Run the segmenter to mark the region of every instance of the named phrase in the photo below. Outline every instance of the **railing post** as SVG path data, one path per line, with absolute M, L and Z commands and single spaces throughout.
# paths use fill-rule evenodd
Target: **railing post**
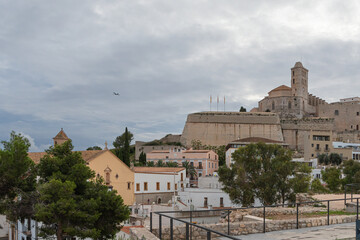
M 357 215 L 356 219 L 358 220 L 359 208 L 359 198 L 357 198 Z
M 192 218 L 192 211 L 190 208 L 190 223 L 193 223 Z M 192 239 L 192 225 L 190 225 L 190 239 Z
M 152 232 L 152 218 L 153 220 L 152 216 L 153 218 L 153 214 L 151 211 L 150 214 L 150 232 Z
M 228 235 L 230 235 L 230 210 L 228 210 L 228 217 L 227 215 L 228 219 Z
M 184 239 L 189 240 L 189 223 L 186 223 L 186 238 Z
M 211 232 L 209 231 L 207 231 L 207 240 L 211 240 Z
M 162 236 L 162 217 L 159 213 L 159 237 L 161 240 Z
M 327 225 L 330 225 L 329 216 L 330 202 L 328 199 L 327 203 L 328 201 L 327 214 Z
M 171 218 L 170 221 L 170 240 L 173 240 L 173 218 Z
M 264 205 L 263 212 L 263 233 L 267 232 L 266 231 L 266 229 L 265 216 L 266 210 Z
M 296 203 L 296 226 L 297 230 L 299 227 L 299 214 L 298 216 L 299 208 L 299 203 Z

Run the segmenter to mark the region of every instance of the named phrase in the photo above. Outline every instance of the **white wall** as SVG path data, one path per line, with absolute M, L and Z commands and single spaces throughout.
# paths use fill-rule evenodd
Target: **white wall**
M 140 193 L 149 193 L 170 192 L 174 192 L 175 185 L 173 184 L 177 184 L 177 188 L 179 189 L 182 183 L 186 186 L 186 170 L 182 170 L 182 171 L 176 173 L 175 175 L 171 173 L 172 174 L 156 173 L 135 173 L 135 194 Z M 148 182 L 148 190 L 144 192 L 144 182 Z M 160 184 L 160 190 L 156 190 L 156 183 L 159 182 Z M 140 191 L 137 191 L 137 184 L 140 183 Z M 167 185 L 168 182 L 170 182 L 170 190 L 168 190 Z M 185 181 L 181 182 L 181 172 L 183 175 L 183 180 Z
M 7 222 L 6 221 L 6 216 L 4 215 L 0 215 L 0 237 L 6 237 L 8 234 L 9 230 L 9 226 Z

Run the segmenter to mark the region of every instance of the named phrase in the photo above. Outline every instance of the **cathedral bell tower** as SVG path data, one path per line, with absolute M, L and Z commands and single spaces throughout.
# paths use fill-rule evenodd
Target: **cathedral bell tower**
M 298 113 L 301 117 L 305 115 L 306 115 L 308 102 L 308 69 L 304 68 L 301 62 L 296 62 L 294 67 L 292 68 L 291 69 L 291 87 L 292 95 L 294 98 L 294 100 L 297 104 L 299 112 Z
M 58 145 L 58 144 L 60 145 L 70 139 L 68 137 L 63 130 L 63 128 L 61 128 L 60 132 L 53 138 L 54 142 L 54 146 Z

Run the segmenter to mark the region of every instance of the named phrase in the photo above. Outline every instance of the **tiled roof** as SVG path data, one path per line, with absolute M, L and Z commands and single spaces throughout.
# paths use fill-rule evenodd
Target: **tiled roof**
M 76 151 L 81 153 L 83 159 L 87 162 L 88 162 L 94 158 L 107 151 L 109 150 L 88 150 L 86 151 Z M 36 165 L 37 164 L 39 163 L 41 158 L 45 156 L 48 153 L 44 152 L 29 152 L 28 155 L 33 161 Z
M 181 167 L 134 167 L 133 169 L 135 173 L 168 173 L 179 172 L 183 170 L 185 170 L 185 168 Z
M 170 153 L 170 150 L 154 150 L 149 153 Z
M 187 150 L 182 153 L 207 153 L 211 151 L 212 150 Z
M 52 139 L 67 139 L 65 140 L 69 139 L 67 135 L 65 133 L 62 128 L 61 128 L 60 132 Z
M 277 91 L 283 91 L 284 90 L 291 91 L 291 88 L 285 85 L 282 85 L 276 88 L 271 90 L 270 92 Z

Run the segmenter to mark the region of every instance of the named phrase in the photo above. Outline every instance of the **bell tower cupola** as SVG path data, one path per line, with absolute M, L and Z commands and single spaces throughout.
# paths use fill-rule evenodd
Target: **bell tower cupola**
M 60 145 L 70 139 L 68 137 L 63 130 L 63 128 L 61 128 L 60 132 L 53 138 L 54 142 L 54 146 L 58 145 L 58 144 Z

